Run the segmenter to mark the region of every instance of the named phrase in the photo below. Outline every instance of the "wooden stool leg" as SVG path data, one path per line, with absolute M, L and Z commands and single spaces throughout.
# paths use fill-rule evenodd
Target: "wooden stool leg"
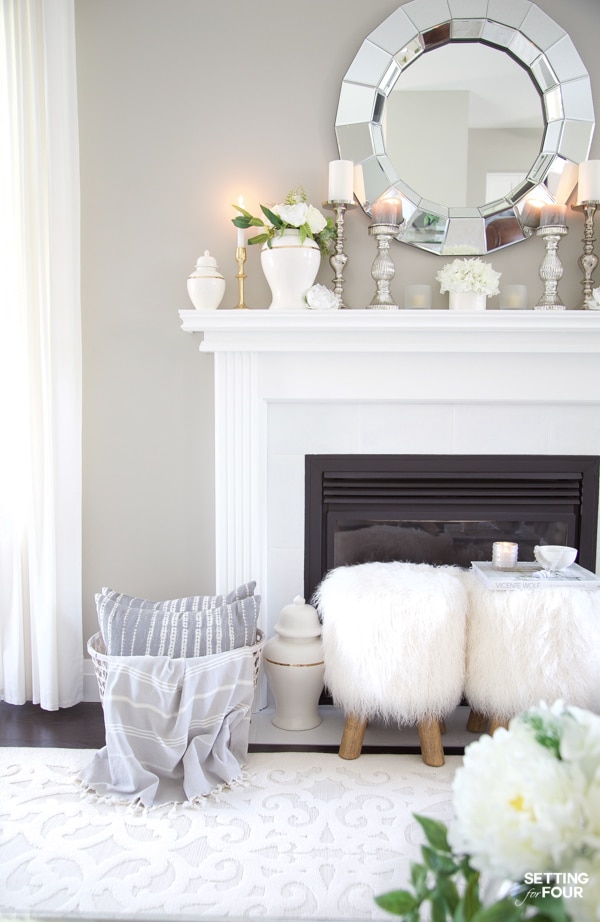
M 439 723 L 440 732 L 443 736 L 446 732 L 446 725 L 444 720 L 440 718 Z
M 508 725 L 509 721 L 505 719 L 501 719 L 494 716 L 490 721 L 490 725 L 489 732 L 492 736 L 497 728 L 503 727 L 508 730 Z
M 469 716 L 467 721 L 466 728 L 469 732 L 478 733 L 484 733 L 488 730 L 489 718 L 471 708 Z
M 419 723 L 418 730 L 421 748 L 422 758 L 425 764 L 437 767 L 444 765 L 445 760 L 443 747 L 441 737 L 439 720 L 429 720 Z
M 358 717 L 354 715 L 349 715 L 346 719 L 342 739 L 339 750 L 339 757 L 348 760 L 353 760 L 360 756 L 367 726 L 367 720 Z

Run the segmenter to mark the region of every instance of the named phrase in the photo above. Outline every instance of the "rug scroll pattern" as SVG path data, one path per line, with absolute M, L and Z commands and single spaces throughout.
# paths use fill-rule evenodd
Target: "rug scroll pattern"
M 348 763 L 331 754 L 301 753 L 255 753 L 248 756 L 248 780 L 207 799 L 201 806 L 181 805 L 143 810 L 97 798 L 77 785 L 77 771 L 91 759 L 90 750 L 0 749 L 0 908 L 19 912 L 146 913 L 193 916 L 340 919 L 391 918 L 377 907 L 373 897 L 407 882 L 410 861 L 418 857 L 422 834 L 412 815 L 416 811 L 448 822 L 451 817 L 451 782 L 460 757 L 449 757 L 443 768 L 427 768 L 417 755 L 367 755 Z

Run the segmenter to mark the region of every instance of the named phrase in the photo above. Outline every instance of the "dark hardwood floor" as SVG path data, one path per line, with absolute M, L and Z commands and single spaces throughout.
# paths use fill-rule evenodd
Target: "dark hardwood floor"
M 0 702 L 0 747 L 46 747 L 81 749 L 99 749 L 105 745 L 105 733 L 102 707 L 100 703 L 84 702 L 70 708 L 48 711 L 30 703 L 19 706 Z

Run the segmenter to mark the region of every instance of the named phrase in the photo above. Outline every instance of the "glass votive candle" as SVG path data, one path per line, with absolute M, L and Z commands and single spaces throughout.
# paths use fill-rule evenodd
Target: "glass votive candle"
M 430 285 L 422 284 L 413 284 L 405 287 L 404 296 L 404 309 L 431 309 L 432 301 L 432 290 Z
M 518 544 L 511 542 L 494 542 L 492 549 L 492 564 L 494 568 L 501 569 L 513 569 L 516 567 L 518 558 Z
M 517 310 L 524 310 L 528 309 L 528 299 L 527 286 L 520 284 L 509 284 L 500 288 L 500 297 L 499 308 L 502 310 L 516 309 Z

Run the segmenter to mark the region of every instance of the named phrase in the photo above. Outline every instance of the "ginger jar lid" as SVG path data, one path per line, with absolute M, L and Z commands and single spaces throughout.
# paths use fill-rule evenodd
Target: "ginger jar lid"
M 212 256 L 210 254 L 209 250 L 205 250 L 203 256 L 199 257 L 190 278 L 206 277 L 215 278 L 223 278 L 223 277 L 218 268 L 216 259 Z
M 316 609 L 312 606 L 306 603 L 304 598 L 299 595 L 293 598 L 293 602 L 282 609 L 279 620 L 274 629 L 280 636 L 294 638 L 307 638 L 321 636 L 322 628 Z

